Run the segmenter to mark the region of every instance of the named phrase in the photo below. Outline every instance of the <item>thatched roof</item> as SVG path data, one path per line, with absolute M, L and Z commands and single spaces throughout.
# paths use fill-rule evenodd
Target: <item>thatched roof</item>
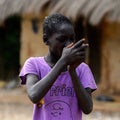
M 69 17 L 70 17 L 74 20 L 75 20 L 79 17 L 82 16 L 86 19 L 92 24 L 95 25 L 99 24 L 99 23 L 104 17 L 108 19 L 109 20 L 116 21 L 120 22 L 120 0 L 0 0 L 0 21 L 5 19 L 7 17 L 14 14 L 20 14 L 29 13 L 40 14 L 40 12 L 44 12 L 43 10 L 47 9 L 48 10 L 48 14 L 56 12 L 59 12 L 64 14 Z

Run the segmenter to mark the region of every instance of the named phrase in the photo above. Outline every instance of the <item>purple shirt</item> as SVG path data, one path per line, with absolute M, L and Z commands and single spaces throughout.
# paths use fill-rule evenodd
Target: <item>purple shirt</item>
M 58 77 L 51 88 L 42 100 L 40 105 L 35 104 L 34 106 L 33 119 L 34 120 L 82 120 L 82 113 L 81 109 L 79 109 L 78 105 L 77 100 L 72 82 L 69 74 L 67 70 L 66 72 L 62 72 Z M 19 75 L 22 81 L 21 84 L 26 84 L 26 77 L 25 77 L 27 74 L 32 73 L 38 76 L 39 79 L 41 79 L 45 76 L 50 72 L 51 68 L 46 62 L 44 59 L 44 57 L 32 57 L 27 60 L 26 61 Z M 94 91 L 97 87 L 92 73 L 90 69 L 87 64 L 83 63 L 82 63 L 77 67 L 76 71 L 81 82 L 84 87 L 85 88 L 89 87 L 90 88 Z

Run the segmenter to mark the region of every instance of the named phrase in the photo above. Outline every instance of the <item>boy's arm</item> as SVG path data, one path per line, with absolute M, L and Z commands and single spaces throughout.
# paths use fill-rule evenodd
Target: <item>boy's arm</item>
M 32 74 L 28 74 L 26 77 L 27 81 L 26 79 L 27 83 L 26 81 L 27 92 L 29 97 L 33 103 L 38 103 L 45 95 L 51 87 L 61 72 L 66 65 L 64 61 L 61 59 L 60 59 L 51 70 L 45 77 L 40 80 L 38 79 L 37 75 Z
M 78 99 L 78 103 L 82 110 L 85 114 L 89 114 L 92 110 L 93 109 L 93 105 L 91 93 L 91 89 L 89 88 L 84 89 L 86 88 L 84 88 L 79 79 L 75 70 L 76 69 L 70 69 L 69 67 L 69 72 L 73 83 L 74 89 L 76 93 L 76 95 Z
M 77 60 L 81 59 L 81 56 L 79 56 L 84 54 L 84 52 L 80 52 L 80 51 L 86 47 L 88 46 L 81 46 L 84 42 L 84 40 L 81 40 L 77 42 L 73 47 L 67 48 L 67 47 L 63 49 L 63 52 L 61 57 L 52 69 L 45 77 L 40 80 L 37 79 L 39 78 L 35 75 L 31 74 L 29 74 L 26 76 L 27 80 L 26 87 L 27 85 L 27 91 L 30 98 L 33 102 L 33 103 L 37 103 L 41 100 L 51 87 L 57 78 L 64 68 L 71 64 L 75 63 Z M 78 53 L 79 52 L 79 55 Z

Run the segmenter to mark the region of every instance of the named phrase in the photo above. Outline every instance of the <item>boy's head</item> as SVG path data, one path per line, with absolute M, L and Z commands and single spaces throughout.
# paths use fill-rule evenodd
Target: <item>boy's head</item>
M 49 16 L 46 17 L 43 22 L 43 39 L 45 43 L 50 37 L 51 37 L 53 33 L 59 32 L 59 27 L 63 24 L 68 24 L 72 25 L 72 23 L 68 18 L 63 15 L 59 13 L 54 13 L 56 14 L 53 14 Z

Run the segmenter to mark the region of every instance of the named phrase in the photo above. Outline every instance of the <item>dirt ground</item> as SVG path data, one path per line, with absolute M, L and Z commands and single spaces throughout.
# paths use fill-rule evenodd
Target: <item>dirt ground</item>
M 26 93 L 24 89 L 23 91 L 23 88 L 17 88 L 12 90 L 0 89 L 0 120 L 32 120 L 32 110 L 33 106 L 29 99 L 28 98 Z M 109 103 L 94 101 L 94 109 L 92 113 L 88 115 L 83 115 L 83 120 L 120 120 L 120 102 L 114 103 Z

